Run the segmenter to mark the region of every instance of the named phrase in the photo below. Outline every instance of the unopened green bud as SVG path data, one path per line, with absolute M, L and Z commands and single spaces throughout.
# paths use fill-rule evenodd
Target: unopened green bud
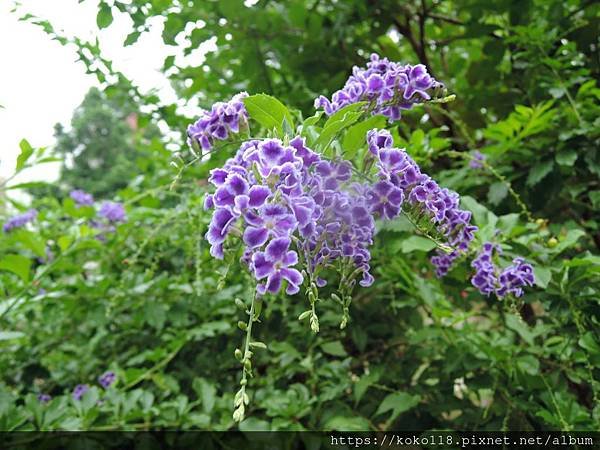
M 237 348 L 234 353 L 234 355 L 237 360 L 241 361 L 243 356 L 242 351 L 238 348 Z
M 557 246 L 558 244 L 558 240 L 554 237 L 553 237 L 548 240 L 547 244 L 549 248 L 553 248 Z
M 298 320 L 302 321 L 303 320 L 309 316 L 312 312 L 311 310 L 306 310 L 308 311 L 304 311 L 298 318 Z
M 241 299 L 237 298 L 236 297 L 235 302 L 236 305 L 239 309 L 244 310 L 246 309 L 246 305 L 245 304 Z
M 239 328 L 243 331 L 247 330 L 247 325 L 246 323 L 242 321 L 238 321 L 237 326 L 238 324 L 238 328 Z

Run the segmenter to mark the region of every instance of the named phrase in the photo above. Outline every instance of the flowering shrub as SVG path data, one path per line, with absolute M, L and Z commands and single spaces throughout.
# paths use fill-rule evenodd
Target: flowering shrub
M 249 321 L 239 326 L 247 332 L 245 351 L 237 349 L 236 354 L 243 367 L 241 387 L 234 401 L 234 420 L 243 420 L 249 397 L 246 393 L 247 376 L 251 375 L 252 346 L 263 347 L 263 343 L 250 342 L 252 323 L 256 321 L 255 304 L 268 294 L 278 294 L 284 285 L 286 294 L 296 295 L 303 285 L 311 308 L 300 315 L 300 320 L 308 317 L 312 331 L 320 331 L 316 305 L 321 298 L 319 291 L 334 278 L 339 280 L 339 289 L 330 296 L 342 305 L 343 311 L 340 327 L 344 329 L 349 319 L 349 307 L 356 283 L 365 288 L 373 283 L 370 247 L 376 237 L 376 221 L 392 221 L 403 212 L 414 226 L 416 231 L 434 242 L 438 248 L 431 259 L 438 277 L 445 276 L 459 258 L 469 254 L 477 229 L 471 222 L 472 213 L 460 208 L 458 194 L 440 186 L 432 177 L 426 174 L 404 149 L 394 147 L 392 134 L 388 130 L 375 128 L 367 131 L 363 137 L 366 148 L 361 167 L 343 158 L 343 146 L 340 154 L 332 153 L 326 144 L 321 154 L 309 147 L 302 134 L 275 138 L 250 137 L 241 144 L 234 155 L 221 167 L 211 170 L 209 180 L 216 189 L 205 197 L 204 207 L 214 211 L 206 235 L 212 257 L 223 259 L 226 252 L 241 253 L 240 261 L 255 279 L 256 287 L 249 314 Z M 356 120 L 364 115 L 383 114 L 391 123 L 401 118 L 400 110 L 433 99 L 430 93 L 442 85 L 429 76 L 425 67 L 398 64 L 373 54 L 365 70 L 355 67 L 344 88 L 334 94 L 331 101 L 322 96 L 315 101 L 315 107 L 323 107 L 327 116 L 337 117 L 337 130 L 343 129 L 348 116 Z M 225 140 L 232 134 L 240 132 L 240 123 L 246 124 L 248 116 L 263 125 L 272 124 L 272 116 L 265 121 L 262 107 L 259 115 L 248 114 L 245 104 L 252 107 L 254 99 L 243 92 L 226 103 L 219 103 L 187 130 L 190 141 L 206 150 L 213 148 L 214 139 Z M 520 257 L 498 275 L 491 262 L 492 244 L 487 243 L 472 265 L 476 270 L 472 282 L 484 295 L 495 293 L 500 299 L 509 295 L 522 296 L 522 286 L 534 284 L 533 268 Z M 281 120 L 286 121 L 290 114 L 283 112 Z M 317 141 L 328 131 L 327 123 Z M 270 107 L 278 105 L 274 99 Z

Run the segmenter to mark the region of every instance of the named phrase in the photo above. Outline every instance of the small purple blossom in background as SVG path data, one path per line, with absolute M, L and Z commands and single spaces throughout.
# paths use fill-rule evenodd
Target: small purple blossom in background
M 329 116 L 348 105 L 364 101 L 368 102 L 369 111 L 373 114 L 381 114 L 393 121 L 400 119 L 402 110 L 411 109 L 414 104 L 423 102 L 431 98 L 430 92 L 442 85 L 428 74 L 426 67 L 421 64 L 413 66 L 408 64 L 404 65 L 390 61 L 376 54 L 372 54 L 365 68 L 353 67 L 352 74 L 346 82 L 343 88 L 333 94 L 331 100 L 323 96 L 318 97 L 314 104 L 315 108 L 323 110 Z
M 113 202 L 104 202 L 100 209 L 99 214 L 110 222 L 113 223 L 126 221 L 126 216 L 124 207 L 121 203 Z
M 188 127 L 187 131 L 189 144 L 193 147 L 199 145 L 202 150 L 210 150 L 213 146 L 215 140 L 226 140 L 231 133 L 239 133 L 240 129 L 247 125 L 248 115 L 242 99 L 249 95 L 245 92 L 241 92 L 233 97 L 229 102 L 219 102 L 214 104 L 210 111 L 204 111 L 199 119 L 193 124 Z
M 77 401 L 81 400 L 81 399 L 85 393 L 89 391 L 89 386 L 86 384 L 78 384 L 74 389 L 72 393 L 72 395 L 73 399 Z
M 79 206 L 92 206 L 94 202 L 94 199 L 92 195 L 82 190 L 74 190 L 70 192 L 70 196 L 75 202 Z
M 98 378 L 98 381 L 101 386 L 106 389 L 112 385 L 116 380 L 116 376 L 114 372 L 110 371 L 107 371 Z
M 482 162 L 486 160 L 486 156 L 479 151 L 475 150 L 472 155 L 473 159 L 471 159 L 469 163 L 469 167 L 473 169 L 479 169 L 483 168 L 483 166 Z
M 487 242 L 482 247 L 481 251 L 471 264 L 475 271 L 473 276 L 471 282 L 482 294 L 488 296 L 493 292 L 501 299 L 511 294 L 518 298 L 523 295 L 523 287 L 528 286 L 533 286 L 535 282 L 532 266 L 525 262 L 523 258 L 515 258 L 511 265 L 500 271 L 493 261 L 494 252 L 501 255 L 501 250 L 498 245 Z
M 49 394 L 42 393 L 38 395 L 37 398 L 39 402 L 44 404 L 50 402 L 52 398 Z
M 13 229 L 20 228 L 24 226 L 28 223 L 36 219 L 38 212 L 36 209 L 31 209 L 26 212 L 15 216 L 14 216 L 6 221 L 3 226 L 3 231 L 6 233 L 12 231 Z

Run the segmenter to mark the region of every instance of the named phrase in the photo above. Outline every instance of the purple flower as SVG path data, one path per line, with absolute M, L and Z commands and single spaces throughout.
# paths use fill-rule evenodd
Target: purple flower
M 365 68 L 354 67 L 350 76 L 342 89 L 334 93 L 330 100 L 323 96 L 318 97 L 314 103 L 315 108 L 323 109 L 329 116 L 348 105 L 364 101 L 369 102 L 369 110 L 373 114 L 383 114 L 392 121 L 400 119 L 402 109 L 411 109 L 415 103 L 419 103 L 431 98 L 430 91 L 442 85 L 429 75 L 425 66 L 421 64 L 413 66 L 391 62 L 386 58 L 381 58 L 373 53 Z
M 75 202 L 79 206 L 90 206 L 94 204 L 94 199 L 92 195 L 82 190 L 74 190 L 70 192 L 70 196 Z
M 475 150 L 472 155 L 474 159 L 471 159 L 469 163 L 469 167 L 473 169 L 479 169 L 483 168 L 483 166 L 482 162 L 486 160 L 486 156 L 479 151 Z
M 295 265 L 298 261 L 297 252 L 288 250 L 291 243 L 290 238 L 275 238 L 267 246 L 264 252 L 258 252 L 254 254 L 252 261 L 256 278 L 260 280 L 267 278 L 266 283 L 257 285 L 257 291 L 261 294 L 267 292 L 276 293 L 280 290 L 283 279 L 288 282 L 286 293 L 291 295 L 299 292 L 299 286 L 303 281 L 303 277 L 299 271 L 290 267 Z
M 49 394 L 41 393 L 37 396 L 37 398 L 39 402 L 44 404 L 50 402 L 52 398 Z
M 367 132 L 367 137 L 368 149 L 373 155 L 377 155 L 381 149 L 387 148 L 391 148 L 393 145 L 393 138 L 389 131 L 385 130 L 373 129 Z
M 98 378 L 98 381 L 101 386 L 106 389 L 112 385 L 115 381 L 116 377 L 115 373 L 111 371 L 107 371 Z
M 399 215 L 404 198 L 404 193 L 400 188 L 388 181 L 383 180 L 375 183 L 370 193 L 371 211 L 373 212 L 382 218 L 391 220 Z
M 523 258 L 515 258 L 512 264 L 501 271 L 498 269 L 493 260 L 494 252 L 501 254 L 501 250 L 498 245 L 487 242 L 482 247 L 481 251 L 471 264 L 475 271 L 473 276 L 471 282 L 482 294 L 488 296 L 494 292 L 499 298 L 503 298 L 511 294 L 517 297 L 523 296 L 523 286 L 533 286 L 535 279 L 532 266 L 524 261 Z
M 242 99 L 248 96 L 246 92 L 241 92 L 233 97 L 229 102 L 219 102 L 214 104 L 210 111 L 204 111 L 198 120 L 193 124 L 189 126 L 187 131 L 189 144 L 194 147 L 198 145 L 204 150 L 209 150 L 213 147 L 215 140 L 226 140 L 231 133 L 238 133 L 247 123 L 248 115 Z
M 126 221 L 126 217 L 125 210 L 123 204 L 115 202 L 104 202 L 100 209 L 99 214 L 110 222 L 113 223 L 122 222 Z
M 24 213 L 14 216 L 6 221 L 3 226 L 3 232 L 7 233 L 14 229 L 23 227 L 28 223 L 36 219 L 38 213 L 36 209 L 30 209 Z
M 247 214 L 246 219 L 249 225 L 246 229 L 243 236 L 244 242 L 251 248 L 261 247 L 270 237 L 288 237 L 297 226 L 297 222 L 292 212 L 284 206 L 275 204 L 270 204 L 263 207 L 258 214 L 251 213 Z
M 492 244 L 488 242 L 483 245 L 481 250 L 477 257 L 472 261 L 471 266 L 477 270 L 471 279 L 471 283 L 484 295 L 488 296 L 496 291 L 497 285 L 498 283 L 497 270 L 493 262 L 493 251 L 500 252 L 500 248 L 496 245 Z
M 212 217 L 208 231 L 205 236 L 211 246 L 211 255 L 219 259 L 223 259 L 224 256 L 223 251 L 223 243 L 231 226 L 237 217 L 228 209 L 224 208 L 216 210 Z
M 86 384 L 78 384 L 74 389 L 72 393 L 72 395 L 73 399 L 77 401 L 81 400 L 81 399 L 85 393 L 89 391 L 89 386 Z
M 496 293 L 500 299 L 507 295 L 511 294 L 517 297 L 521 297 L 523 294 L 523 286 L 533 286 L 535 279 L 532 266 L 524 261 L 524 259 L 519 257 L 514 259 L 512 264 L 503 270 L 498 278 L 500 286 Z

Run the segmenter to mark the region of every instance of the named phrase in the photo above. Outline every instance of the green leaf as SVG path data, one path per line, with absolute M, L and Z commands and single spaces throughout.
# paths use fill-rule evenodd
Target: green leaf
M 334 137 L 345 128 L 346 128 L 352 125 L 363 115 L 363 111 L 356 111 L 363 106 L 364 102 L 353 104 L 347 106 L 338 111 L 330 117 L 326 122 L 319 137 L 315 143 L 315 147 L 326 148 Z
M 24 246 L 32 251 L 41 258 L 46 258 L 46 246 L 44 240 L 40 238 L 38 234 L 32 232 L 25 229 L 18 229 L 13 234 L 17 240 L 21 242 Z
M 591 353 L 596 355 L 600 355 L 600 344 L 594 339 L 594 335 L 590 330 L 580 338 L 578 342 L 580 346 Z
M 355 403 L 358 404 L 363 396 L 371 385 L 375 383 L 379 380 L 380 376 L 380 372 L 376 371 L 373 371 L 368 374 L 361 377 L 356 383 L 353 390 L 354 394 Z
M 342 146 L 344 153 L 344 157 L 347 159 L 352 160 L 356 154 L 358 149 L 366 145 L 366 135 L 368 131 L 374 128 L 381 128 L 385 126 L 386 120 L 384 116 L 377 115 L 371 117 L 348 128 L 344 137 Z
M 534 268 L 535 281 L 536 285 L 544 289 L 547 287 L 551 279 L 552 275 L 551 270 L 546 267 L 535 265 Z
M 26 139 L 22 139 L 19 144 L 21 151 L 17 158 L 16 167 L 16 171 L 19 171 L 23 169 L 29 158 L 30 158 L 34 151 L 33 147 L 29 143 Z
M 38 188 L 48 186 L 48 183 L 43 181 L 37 181 L 33 182 L 28 182 L 20 183 L 6 187 L 5 190 L 24 189 Z
M 537 184 L 547 175 L 552 171 L 554 164 L 554 160 L 548 160 L 535 164 L 530 171 L 526 182 L 527 186 L 533 186 Z
M 392 414 L 388 420 L 388 422 L 392 422 L 397 416 L 404 412 L 409 410 L 417 405 L 420 401 L 420 395 L 413 395 L 403 392 L 398 392 L 387 395 L 379 406 L 374 416 L 376 416 L 392 410 Z
M 287 107 L 274 97 L 264 94 L 257 94 L 243 99 L 247 111 L 250 117 L 267 129 L 276 129 L 279 134 L 283 135 L 283 121 L 285 119 L 292 129 L 293 127 L 293 119 Z
M 314 115 L 307 118 L 306 118 L 302 124 L 302 130 L 305 131 L 309 126 L 313 126 L 314 125 L 319 121 L 323 114 L 323 113 L 324 112 L 320 111 Z
M 502 182 L 498 181 L 490 185 L 488 192 L 488 202 L 494 205 L 498 205 L 506 196 L 508 192 L 508 188 L 506 184 Z
M 113 21 L 113 17 L 111 7 L 107 3 L 103 2 L 100 4 L 100 8 L 96 18 L 97 26 L 101 29 L 108 27 Z
M 194 390 L 202 402 L 202 407 L 204 412 L 208 413 L 212 412 L 215 403 L 216 397 L 216 387 L 203 378 L 195 378 L 192 384 Z
M 150 301 L 145 304 L 144 310 L 146 322 L 151 326 L 158 330 L 162 329 L 166 320 L 166 311 L 164 305 L 155 301 Z
M 321 345 L 322 351 L 330 355 L 342 357 L 347 355 L 347 354 L 341 342 L 339 341 L 331 341 L 333 342 L 328 342 Z
M 0 331 L 0 341 L 8 340 L 17 339 L 24 337 L 25 335 L 24 333 L 16 331 Z
M 578 157 L 578 155 L 576 151 L 572 149 L 568 149 L 560 152 L 556 154 L 555 158 L 556 162 L 560 165 L 569 167 L 573 166 Z
M 8 254 L 3 257 L 0 261 L 0 270 L 5 270 L 13 273 L 17 275 L 25 282 L 29 280 L 31 261 L 30 259 L 20 255 L 14 254 Z
M 516 363 L 517 368 L 522 372 L 531 375 L 536 375 L 539 371 L 539 360 L 532 355 L 525 355 L 517 358 Z
M 527 324 L 519 317 L 513 314 L 506 314 L 506 326 L 514 331 L 528 344 L 532 346 L 534 345 L 534 334 L 530 330 Z
M 400 247 L 403 253 L 409 253 L 415 251 L 429 251 L 436 247 L 436 244 L 431 240 L 421 236 L 414 235 L 402 241 L 402 243 Z
M 366 431 L 370 429 L 370 424 L 365 418 L 359 417 L 335 416 L 329 419 L 323 424 L 322 429 L 325 430 L 348 431 Z
M 141 34 L 142 33 L 138 31 L 134 31 L 127 36 L 124 42 L 124 46 L 128 46 L 133 44 L 138 41 L 139 38 Z

